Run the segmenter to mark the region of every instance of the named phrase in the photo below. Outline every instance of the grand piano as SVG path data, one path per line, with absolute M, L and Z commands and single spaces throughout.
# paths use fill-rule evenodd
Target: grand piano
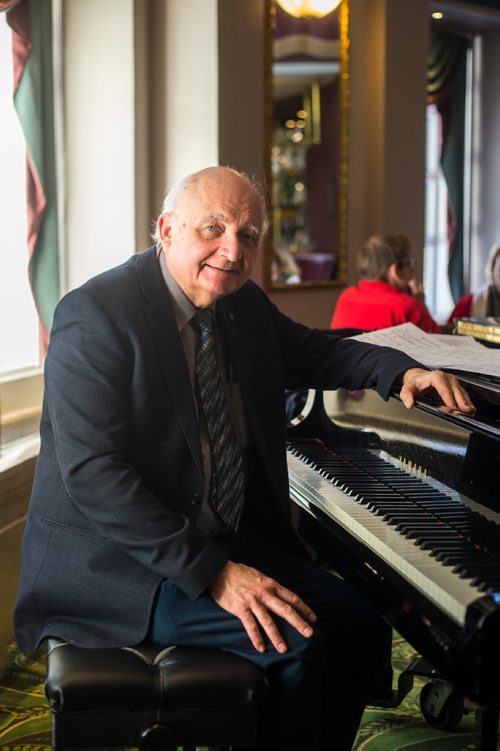
M 395 392 L 386 403 L 373 390 L 302 393 L 288 432 L 288 461 L 291 497 L 299 509 L 299 532 L 320 557 L 369 599 L 430 666 L 429 673 L 444 681 L 449 690 L 437 711 L 425 717 L 438 727 L 452 700 L 476 712 L 477 750 L 496 750 L 500 699 L 500 385 L 492 379 L 464 375 L 459 377 L 479 408 L 474 417 L 451 413 L 429 399 L 422 399 L 412 411 L 406 410 Z

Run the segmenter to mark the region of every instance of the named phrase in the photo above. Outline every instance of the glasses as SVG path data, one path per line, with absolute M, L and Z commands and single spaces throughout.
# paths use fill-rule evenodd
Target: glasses
M 411 270 L 412 271 L 414 271 L 416 266 L 416 262 L 414 258 L 406 258 L 399 262 L 398 267 L 402 269 L 403 268 L 407 268 Z

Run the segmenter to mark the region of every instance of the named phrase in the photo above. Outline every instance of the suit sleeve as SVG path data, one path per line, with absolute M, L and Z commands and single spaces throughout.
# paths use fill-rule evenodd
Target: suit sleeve
M 360 342 L 352 339 L 344 339 L 332 334 L 309 328 L 292 320 L 280 312 L 273 304 L 269 303 L 281 350 L 286 388 L 293 390 L 313 388 L 334 390 L 341 387 L 351 389 L 375 388 L 383 399 L 387 400 L 396 381 L 410 368 L 425 366 L 403 353 L 389 347 L 383 347 Z

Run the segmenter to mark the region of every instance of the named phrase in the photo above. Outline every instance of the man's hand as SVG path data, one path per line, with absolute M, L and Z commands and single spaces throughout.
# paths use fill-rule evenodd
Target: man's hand
M 474 414 L 476 410 L 469 396 L 454 376 L 439 370 L 431 371 L 421 368 L 412 368 L 405 372 L 402 379 L 402 386 L 400 394 L 401 400 L 408 409 L 412 408 L 418 395 L 433 388 L 438 394 L 447 408 L 467 414 Z
M 311 636 L 313 632 L 310 623 L 316 621 L 316 614 L 294 593 L 252 567 L 228 561 L 208 590 L 217 604 L 240 619 L 255 649 L 260 652 L 265 651 L 265 644 L 260 628 L 265 633 L 278 652 L 282 653 L 287 651 L 287 646 L 270 613 L 275 613 L 283 618 L 305 637 Z

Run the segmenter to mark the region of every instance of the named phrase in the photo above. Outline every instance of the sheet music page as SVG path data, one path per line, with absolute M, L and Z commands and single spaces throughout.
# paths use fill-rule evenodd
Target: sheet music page
M 382 346 L 389 346 L 405 353 L 429 368 L 435 368 L 465 371 L 500 378 L 500 349 L 487 347 L 469 336 L 437 334 L 429 334 L 423 331 L 412 323 L 407 323 L 397 326 L 366 333 L 352 337 L 353 339 Z

